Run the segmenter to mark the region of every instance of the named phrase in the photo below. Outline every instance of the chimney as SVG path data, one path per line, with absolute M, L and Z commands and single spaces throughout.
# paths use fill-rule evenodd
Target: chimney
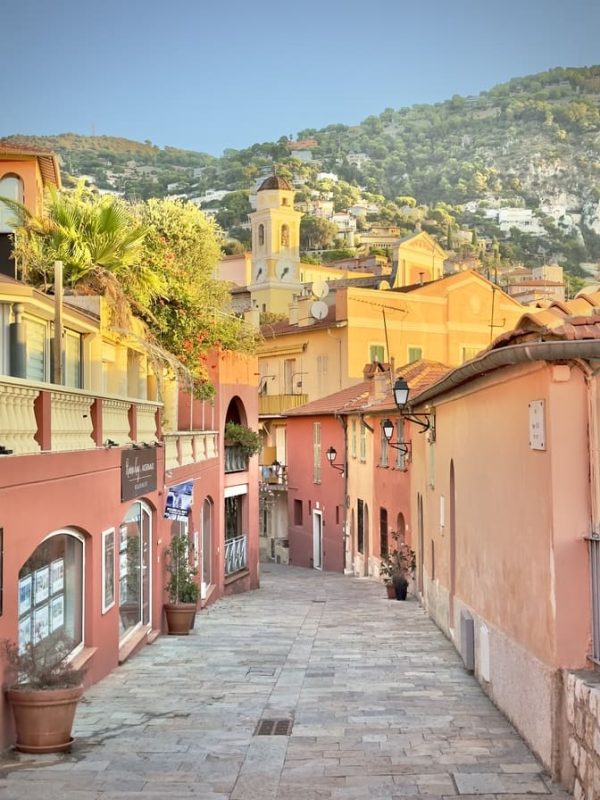
M 289 306 L 289 324 L 298 324 L 299 313 L 298 312 L 298 304 L 297 299 L 295 296 Z
M 305 327 L 314 324 L 314 319 L 310 313 L 310 308 L 315 299 L 311 296 L 302 296 L 297 299 L 298 315 L 298 323 L 299 327 Z
M 376 401 L 383 400 L 389 392 L 390 388 L 390 377 L 388 372 L 379 370 L 375 372 L 371 389 L 371 398 Z

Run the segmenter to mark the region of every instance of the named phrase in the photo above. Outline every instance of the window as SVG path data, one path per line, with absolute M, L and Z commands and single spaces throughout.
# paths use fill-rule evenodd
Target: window
M 212 581 L 212 551 L 211 547 L 212 535 L 212 503 L 208 498 L 204 500 L 202 511 L 202 582 L 208 587 Z
M 404 470 L 407 468 L 407 453 L 400 449 L 396 449 L 396 468 Z M 404 420 L 402 417 L 398 417 L 396 424 L 397 438 L 397 443 L 399 444 L 405 443 L 404 434 Z
M 388 518 L 387 509 L 383 508 L 380 508 L 380 556 L 384 557 L 388 555 Z
M 77 646 L 83 643 L 83 593 L 84 589 L 83 550 L 83 538 L 74 532 L 63 531 L 52 535 L 39 545 L 20 570 L 18 588 L 18 645 L 21 653 L 28 644 L 34 645 L 51 636 L 63 634 Z
M 73 388 L 82 388 L 83 384 L 82 375 L 82 337 L 79 333 L 69 330 L 64 330 L 64 337 L 63 364 L 63 377 L 64 385 Z
M 389 446 L 388 441 L 384 433 L 383 424 L 382 422 L 380 425 L 380 465 L 387 467 L 388 465 L 388 458 Z
M 369 345 L 369 361 L 372 363 L 376 362 L 381 364 L 384 363 L 385 355 L 385 350 L 384 345 L 376 344 L 378 345 Z
M 351 452 L 352 458 L 357 458 L 357 423 L 354 418 L 352 421 L 351 446 Z
M 119 529 L 118 543 L 119 553 L 119 632 L 121 637 L 125 636 L 140 624 L 148 625 L 150 621 L 150 588 L 151 517 L 148 508 L 140 502 L 132 503 Z
M 321 422 L 313 422 L 313 483 L 320 483 L 321 475 Z
M 408 347 L 408 363 L 412 363 L 412 362 L 420 360 L 423 356 L 423 352 L 421 347 Z
M 26 317 L 25 321 L 27 346 L 26 363 L 26 377 L 36 381 L 45 381 L 47 378 L 47 323 Z
M 22 204 L 24 199 L 23 182 L 21 178 L 15 175 L 9 174 L 0 179 L 0 196 L 16 202 Z M 6 204 L 0 201 L 0 233 L 12 233 L 18 224 L 18 220 L 13 209 Z
M 263 224 L 258 225 L 258 244 L 260 247 L 264 246 L 265 240 L 265 229 Z
M 294 525 L 301 526 L 303 521 L 302 518 L 303 515 L 302 500 L 296 499 L 294 501 Z
M 361 420 L 360 429 L 360 460 L 364 462 L 366 459 L 366 427 Z
M 295 359 L 286 359 L 284 362 L 284 393 L 289 395 L 294 394 L 293 380 L 295 373 L 295 367 L 296 363 Z
M 281 246 L 285 248 L 289 247 L 289 226 L 285 223 L 281 228 Z
M 242 507 L 243 495 L 236 495 L 229 497 L 225 497 L 225 539 L 229 540 L 243 535 L 242 524 Z

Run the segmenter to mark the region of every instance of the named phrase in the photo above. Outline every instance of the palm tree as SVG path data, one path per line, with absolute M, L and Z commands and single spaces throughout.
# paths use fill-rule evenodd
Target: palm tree
M 31 215 L 24 207 L 10 203 L 20 217 L 21 227 L 17 230 L 15 254 L 22 277 L 35 285 L 46 288 L 52 284 L 54 261 L 63 261 L 65 284 L 79 293 L 105 293 L 113 300 L 119 322 L 125 322 L 130 310 L 148 319 L 152 318 L 150 307 L 153 299 L 161 294 L 165 284 L 159 274 L 140 263 L 141 248 L 149 229 L 135 220 L 126 204 L 113 196 L 99 196 L 94 194 L 80 182 L 74 191 L 48 190 L 46 214 L 42 218 Z

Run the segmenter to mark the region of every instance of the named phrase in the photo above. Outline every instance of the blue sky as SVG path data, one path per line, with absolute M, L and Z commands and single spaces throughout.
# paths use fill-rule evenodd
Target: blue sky
M 0 136 L 13 133 L 46 134 L 65 132 L 108 134 L 219 154 L 226 148 L 239 148 L 333 123 L 354 124 L 387 108 L 441 101 L 455 94 L 476 94 L 508 79 L 556 67 L 600 64 L 600 2 L 596 0 L 430 0 L 418 3 L 413 0 L 309 0 L 294 3 L 286 0 L 93 0 L 0 0 L 3 62 L 15 68 L 4 72 Z

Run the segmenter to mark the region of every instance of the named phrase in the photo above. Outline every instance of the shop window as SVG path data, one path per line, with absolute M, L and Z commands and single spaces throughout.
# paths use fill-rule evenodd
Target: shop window
M 28 644 L 34 645 L 51 636 L 64 636 L 73 643 L 74 650 L 83 643 L 83 539 L 77 534 L 69 532 L 60 532 L 51 536 L 39 545 L 20 570 L 18 586 L 18 647 L 22 653 Z
M 212 551 L 211 547 L 212 539 L 212 503 L 209 499 L 205 499 L 203 504 L 202 513 L 202 581 L 208 587 L 212 582 Z
M 122 638 L 140 624 L 150 624 L 150 587 L 151 517 L 148 508 L 139 501 L 131 506 L 119 528 L 118 546 L 119 550 L 119 614 L 120 620 L 119 631 Z

